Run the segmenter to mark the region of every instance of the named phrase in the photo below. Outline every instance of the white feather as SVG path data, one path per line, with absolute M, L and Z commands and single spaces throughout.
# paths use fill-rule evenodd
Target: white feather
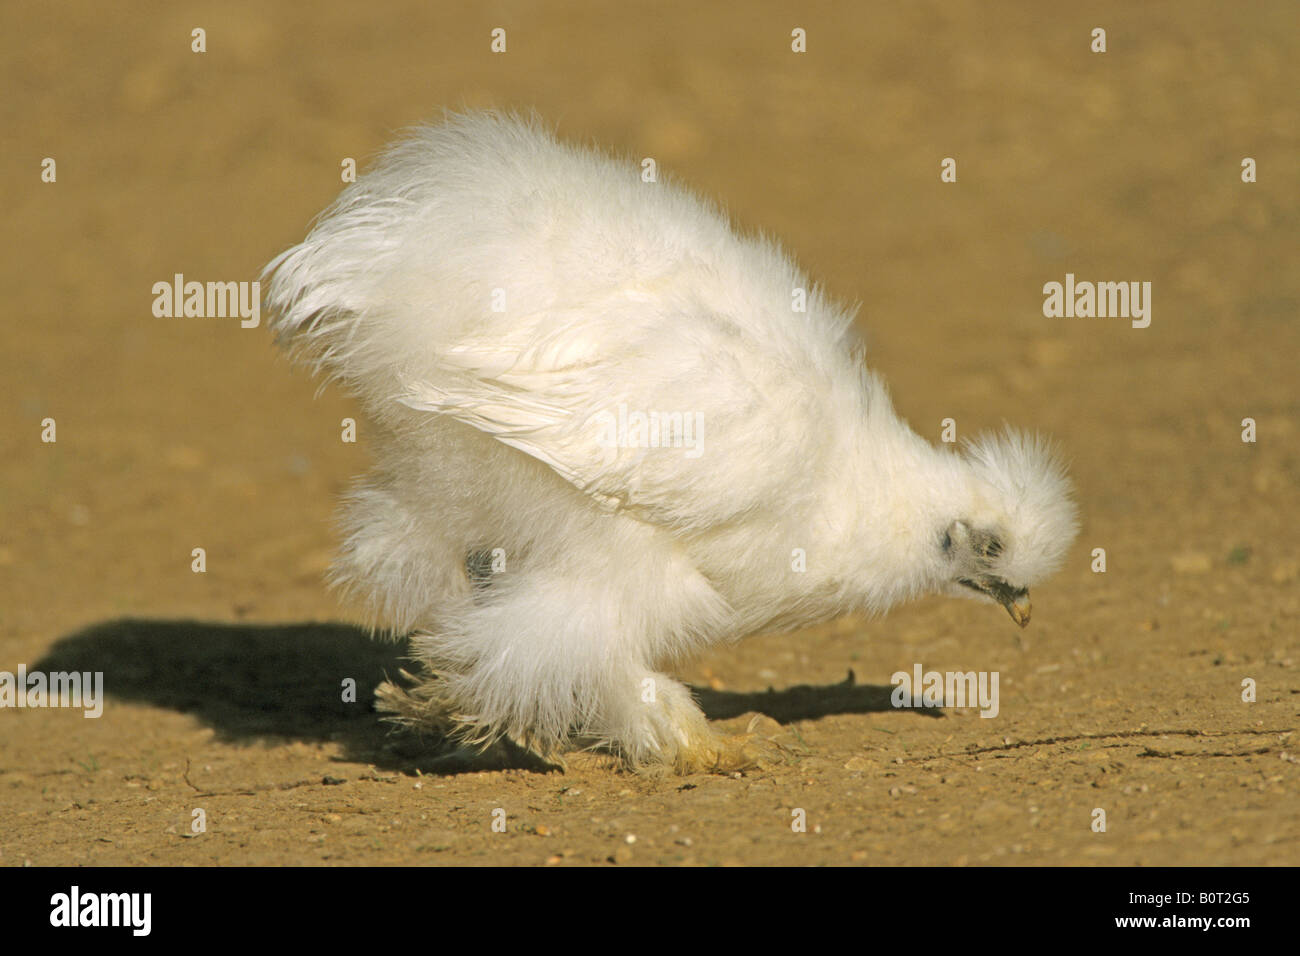
M 951 521 L 994 529 L 1005 542 L 997 573 L 1016 588 L 1035 583 L 1059 563 L 1074 535 L 1074 512 L 1063 470 L 1043 443 L 1012 432 L 979 440 L 960 455 L 936 449 L 901 423 L 851 338 L 852 313 L 830 301 L 769 239 L 739 236 L 715 208 L 670 182 L 643 183 L 637 165 L 559 142 L 535 120 L 478 112 L 415 130 L 342 194 L 304 240 L 268 265 L 274 329 L 287 346 L 359 395 L 369 415 L 378 468 L 351 498 L 338 580 L 369 599 L 378 623 L 418 635 L 414 645 L 428 673 L 412 698 L 388 691 L 390 703 L 481 741 L 507 734 L 549 754 L 579 735 L 604 740 L 633 762 L 689 763 L 710 749 L 708 729 L 686 690 L 659 671 L 702 647 L 769 627 L 808 624 L 854 610 L 878 613 L 907 598 L 955 588 L 954 557 L 940 546 Z M 700 427 L 679 447 L 651 447 L 614 427 L 634 412 Z M 474 588 L 465 573 L 467 555 L 498 550 L 506 566 L 485 588 Z M 791 310 L 795 289 L 807 290 L 807 312 Z M 647 679 L 659 692 L 644 702 Z

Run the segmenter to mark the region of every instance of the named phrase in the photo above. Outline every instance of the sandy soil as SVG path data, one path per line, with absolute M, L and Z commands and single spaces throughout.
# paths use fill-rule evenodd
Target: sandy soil
M 4 347 L 0 352 L 0 669 L 104 671 L 109 698 L 100 720 L 62 709 L 0 711 L 0 860 L 3 864 L 852 864 L 1300 864 L 1297 447 L 1300 16 L 1292 1 L 1270 3 L 1002 4 L 812 5 L 794 21 L 781 5 L 509 4 L 470 5 L 325 3 L 264 10 L 261 3 L 44 6 L 7 18 L 2 53 Z M 650 157 L 726 205 L 742 226 L 772 231 L 841 298 L 863 302 L 860 321 L 902 413 L 934 441 L 946 416 L 965 434 L 1008 421 L 1054 433 L 1072 455 L 1085 527 L 1064 571 L 1035 595 L 1035 621 L 1022 633 L 997 609 L 938 599 L 796 635 L 761 635 L 697 661 L 681 674 L 699 688 L 712 717 L 781 734 L 787 762 L 746 775 L 648 779 L 595 766 L 434 774 L 370 712 L 370 692 L 402 648 L 370 642 L 324 585 L 336 495 L 368 465 L 365 444 L 341 443 L 338 425 L 356 406 L 287 365 L 265 332 L 228 320 L 154 318 L 152 285 L 180 273 L 199 281 L 252 279 L 338 191 L 341 159 L 371 157 L 397 129 L 453 105 L 535 107 L 567 135 Z M 888 677 L 919 662 L 927 669 L 999 671 L 1001 714 L 893 710 Z M 1152 323 L 1044 317 L 1042 285 L 1065 277 L 1152 282 Z M 488 53 L 493 26 L 507 27 L 508 53 Z M 808 53 L 789 52 L 792 27 L 808 29 Z M 941 158 L 958 159 L 958 183 L 940 183 Z M 1108 53 L 1088 51 L 1094 26 L 1108 29 Z M 358 703 L 338 702 L 343 678 L 358 681 Z M 1258 183 L 1241 182 L 1242 157 L 1258 161 Z M 207 53 L 190 52 L 192 28 L 207 29 Z M 42 158 L 57 160 L 57 183 L 40 182 Z M 191 572 L 192 548 L 206 548 L 207 573 Z M 56 419 L 57 443 L 40 441 L 44 418 Z M 1258 442 L 1240 440 L 1245 417 L 1257 421 Z M 1106 573 L 1091 570 L 1093 548 L 1106 549 Z M 206 811 L 206 833 L 190 832 L 195 808 Z M 1242 702 L 1243 679 L 1256 681 L 1257 701 Z

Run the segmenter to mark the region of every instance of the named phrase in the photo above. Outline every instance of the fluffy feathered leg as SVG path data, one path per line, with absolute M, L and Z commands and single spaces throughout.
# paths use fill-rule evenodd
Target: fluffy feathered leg
M 682 773 L 728 773 L 771 765 L 781 760 L 786 749 L 753 718 L 742 734 L 724 735 L 710 724 L 685 686 L 663 674 L 647 672 L 629 684 L 627 693 L 608 699 L 606 707 L 584 731 L 576 729 L 573 738 L 560 741 L 485 736 L 481 726 L 459 714 L 462 705 L 449 691 L 450 684 L 443 676 L 425 669 L 418 675 L 401 671 L 406 687 L 389 680 L 376 689 L 377 709 L 392 721 L 419 735 L 424 745 L 432 743 L 441 758 L 483 766 L 519 762 L 565 767 L 567 747 L 613 755 L 625 769 L 651 774 L 667 771 Z M 467 757 L 470 751 L 480 756 L 476 762 Z
M 629 769 L 652 773 L 667 769 L 682 773 L 726 773 L 759 767 L 777 762 L 782 748 L 769 737 L 756 732 L 753 723 L 740 735 L 726 735 L 711 725 L 685 686 L 664 674 L 644 672 L 625 693 L 609 698 L 598 722 L 598 740 L 606 748 L 620 757 Z
M 671 646 L 672 635 L 646 633 L 647 619 L 629 618 L 627 604 L 606 578 L 569 571 L 563 574 L 539 571 L 495 578 L 441 628 L 414 635 L 411 654 L 419 666 L 404 688 L 390 682 L 379 689 L 379 708 L 393 719 L 435 740 L 486 747 L 504 738 L 548 761 L 562 762 L 564 752 L 586 745 L 614 754 L 627 767 L 645 772 L 663 768 L 681 772 L 730 771 L 760 764 L 765 748 L 752 735 L 730 740 L 713 729 L 685 686 L 643 663 L 646 649 Z M 657 623 L 671 618 L 674 610 L 698 613 L 699 605 L 716 599 L 701 580 L 696 589 L 679 587 L 655 607 Z

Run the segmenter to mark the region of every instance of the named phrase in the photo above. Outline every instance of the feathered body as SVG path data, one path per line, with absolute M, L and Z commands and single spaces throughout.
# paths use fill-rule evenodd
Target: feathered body
M 738 235 L 718 210 L 671 183 L 643 181 L 639 165 L 559 142 L 535 121 L 481 112 L 416 129 L 343 193 L 304 240 L 267 266 L 279 339 L 358 395 L 368 416 L 377 469 L 349 497 L 337 580 L 368 599 L 376 624 L 413 637 L 423 683 L 408 694 L 389 685 L 383 696 L 388 708 L 454 736 L 485 742 L 503 735 L 550 756 L 575 740 L 602 741 L 634 765 L 717 766 L 725 753 L 685 688 L 663 671 L 708 645 L 769 628 L 805 625 L 853 611 L 877 612 L 924 593 L 973 591 L 969 577 L 996 564 L 998 582 L 1022 591 L 1058 564 L 1073 536 L 1074 516 L 1062 468 L 1038 440 L 1007 431 L 955 453 L 936 449 L 903 424 L 851 340 L 852 314 L 826 298 L 772 241 Z M 807 311 L 794 311 L 795 290 L 804 290 Z M 978 553 L 995 534 L 996 554 Z

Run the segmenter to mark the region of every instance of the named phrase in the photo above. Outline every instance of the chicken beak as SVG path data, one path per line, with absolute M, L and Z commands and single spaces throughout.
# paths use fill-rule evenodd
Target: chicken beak
M 1026 591 L 1017 599 L 1009 595 L 1004 598 L 1002 603 L 1014 621 L 1022 628 L 1029 624 L 1031 612 L 1031 605 L 1028 594 Z

